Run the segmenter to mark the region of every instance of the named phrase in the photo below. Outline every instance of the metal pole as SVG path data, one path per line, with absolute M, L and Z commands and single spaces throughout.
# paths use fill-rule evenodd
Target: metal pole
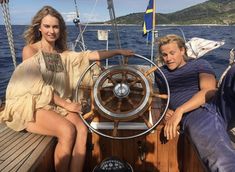
M 85 42 L 84 44 L 83 31 L 81 25 L 79 14 L 76 0 L 74 0 L 76 12 L 77 17 L 73 20 L 74 24 L 78 27 L 79 31 L 79 35 L 77 37 L 75 41 L 74 50 L 76 47 L 78 42 L 80 42 L 82 47 L 82 51 L 85 51 L 86 49 Z M 81 42 L 79 41 L 80 39 L 81 41 Z
M 106 50 L 110 49 L 109 48 L 109 30 L 108 32 L 106 44 Z M 106 68 L 107 68 L 109 64 L 108 63 L 108 59 L 106 59 Z
M 112 26 L 114 34 L 114 38 L 116 46 L 119 49 L 121 49 L 121 45 L 120 38 L 118 30 L 117 25 L 115 14 L 113 0 L 107 0 L 108 7 L 110 15 L 110 19 L 112 23 Z M 127 59 L 126 58 L 122 56 L 122 57 L 119 61 L 120 64 L 124 64 Z
M 112 21 L 112 25 L 114 33 L 115 33 L 114 37 L 115 39 L 116 47 L 120 49 L 121 47 L 120 38 L 117 26 L 115 14 L 113 0 L 107 0 L 108 7 L 111 21 Z

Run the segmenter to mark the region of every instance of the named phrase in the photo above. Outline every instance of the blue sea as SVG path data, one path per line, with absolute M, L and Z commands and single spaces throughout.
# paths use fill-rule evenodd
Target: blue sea
M 182 30 L 187 40 L 193 37 L 199 37 L 207 39 L 219 41 L 224 40 L 225 44 L 217 49 L 213 50 L 202 57 L 209 61 L 214 68 L 218 79 L 224 70 L 228 65 L 229 53 L 232 48 L 235 48 L 235 26 L 208 26 L 158 26 L 159 32 L 159 37 L 169 32 L 170 33 L 181 34 Z M 142 26 L 119 26 L 118 28 L 120 37 L 121 47 L 124 48 L 133 49 L 136 53 L 147 57 L 151 57 L 151 46 L 146 44 L 146 39 L 142 35 Z M 12 60 L 8 43 L 7 36 L 4 25 L 0 25 L 0 99 L 4 99 L 5 95 L 5 91 L 11 75 L 14 70 L 14 66 Z M 86 48 L 90 50 L 106 49 L 106 41 L 98 41 L 97 36 L 97 29 L 105 30 L 109 30 L 109 49 L 113 49 L 116 48 L 112 30 L 112 26 L 88 26 L 84 33 L 84 40 L 87 47 Z M 17 60 L 17 64 L 21 63 L 22 59 L 21 55 L 22 49 L 24 45 L 23 33 L 27 26 L 17 25 L 13 25 L 12 28 L 13 30 L 14 42 Z M 78 27 L 70 25 L 67 30 L 68 34 L 68 44 L 71 45 L 74 43 L 78 35 Z M 76 51 L 80 51 L 79 46 L 76 46 Z

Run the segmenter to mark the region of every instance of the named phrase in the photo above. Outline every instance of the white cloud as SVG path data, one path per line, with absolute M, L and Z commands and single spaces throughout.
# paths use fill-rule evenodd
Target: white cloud
M 102 21 L 106 20 L 105 18 L 104 20 L 104 16 L 101 16 L 103 15 L 92 13 L 94 14 L 87 13 L 83 13 L 81 16 L 81 21 L 89 22 L 93 22 Z
M 62 14 L 64 18 L 65 22 L 73 22 L 73 19 L 75 19 L 77 15 L 76 16 L 76 12 L 63 12 Z
M 104 18 L 104 16 L 99 14 L 83 13 L 84 14 L 80 14 L 80 20 L 82 23 L 89 22 L 96 22 L 109 20 L 108 18 Z M 73 22 L 73 21 L 76 17 L 76 15 L 77 17 L 76 12 L 63 12 L 62 15 L 66 23 L 67 22 Z

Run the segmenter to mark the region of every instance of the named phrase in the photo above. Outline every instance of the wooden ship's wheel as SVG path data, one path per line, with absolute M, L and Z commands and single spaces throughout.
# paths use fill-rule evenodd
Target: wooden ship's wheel
M 145 57 L 135 54 L 133 58 L 125 59 L 125 63 L 119 65 L 115 65 L 105 69 L 106 68 L 101 67 L 99 63 L 94 62 L 85 70 L 77 84 L 76 95 L 76 101 L 81 103 L 83 108 L 83 113 L 80 115 L 83 121 L 91 130 L 100 135 L 108 138 L 117 139 L 129 139 L 144 135 L 156 127 L 162 119 L 168 107 L 169 101 L 169 89 L 167 81 L 163 73 L 157 65 Z M 162 81 L 166 91 L 164 94 L 160 94 L 159 91 L 158 85 L 154 84 L 154 73 L 157 69 L 161 81 Z M 133 130 L 133 132 L 126 132 L 126 130 Z M 137 60 L 140 65 L 135 65 Z M 90 80 L 87 78 L 93 78 Z

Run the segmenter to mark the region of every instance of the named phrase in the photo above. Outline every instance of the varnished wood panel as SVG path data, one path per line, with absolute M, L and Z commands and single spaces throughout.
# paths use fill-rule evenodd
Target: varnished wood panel
M 195 148 L 190 141 L 190 140 L 186 135 L 185 138 L 183 141 L 183 143 L 184 149 L 182 150 L 184 155 L 182 161 L 184 162 L 182 170 L 182 172 L 206 172 L 206 170 L 199 158 L 197 158 L 198 156 L 197 152 Z
M 90 133 L 89 136 L 88 144 L 90 148 L 87 152 L 86 163 L 85 162 L 84 172 L 91 172 L 96 165 L 106 158 L 111 156 L 115 156 L 129 163 L 133 168 L 135 172 L 203 172 L 204 170 L 192 146 L 187 137 L 181 136 L 169 141 L 163 142 L 165 141 L 162 137 L 162 126 L 158 126 L 157 129 L 145 136 L 133 139 L 127 140 L 114 140 L 101 137 L 94 133 Z M 140 156 L 141 150 L 144 155 L 141 159 Z M 127 131 L 130 132 L 135 132 L 133 131 Z

